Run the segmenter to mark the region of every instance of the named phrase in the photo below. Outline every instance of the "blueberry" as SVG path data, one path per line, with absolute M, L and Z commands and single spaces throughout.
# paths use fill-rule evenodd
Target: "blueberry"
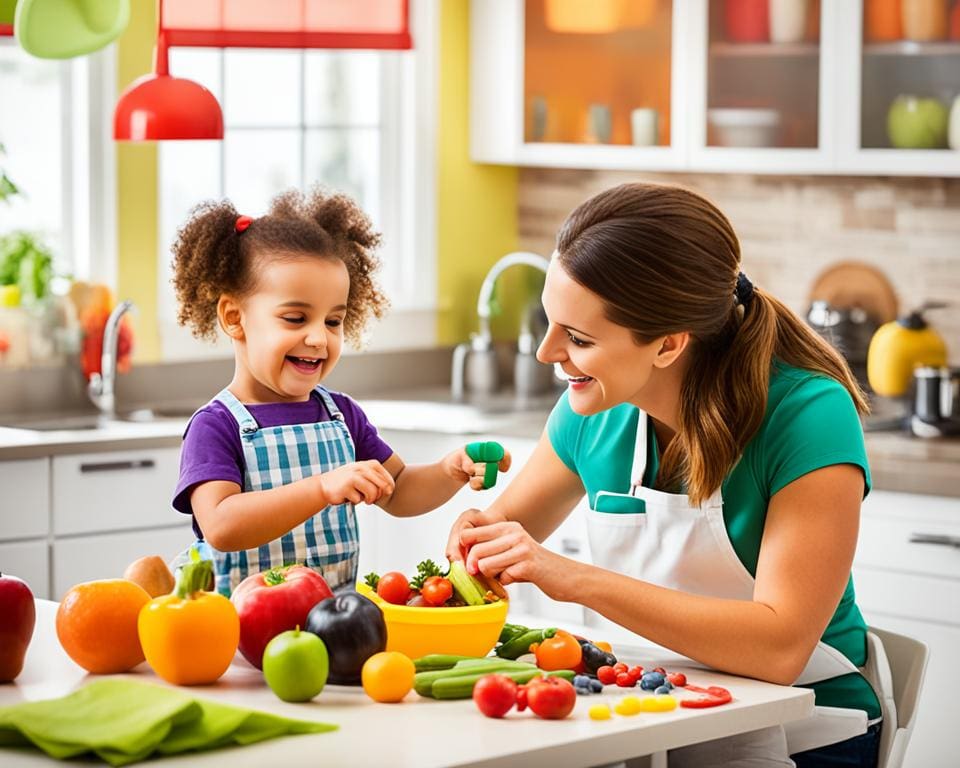
M 590 695 L 592 692 L 589 687 L 579 686 L 574 686 L 577 694 L 580 695 Z
M 598 693 L 602 692 L 604 685 L 597 679 L 591 679 L 590 683 L 590 687 L 592 691 Z
M 654 691 L 655 694 L 670 694 L 671 686 L 663 685 L 658 687 Z
M 576 674 L 573 679 L 573 683 L 575 687 L 580 686 L 589 686 L 589 682 L 590 678 L 585 675 Z
M 659 687 L 658 682 L 645 679 L 641 679 L 639 684 L 641 689 L 646 690 L 652 691 Z

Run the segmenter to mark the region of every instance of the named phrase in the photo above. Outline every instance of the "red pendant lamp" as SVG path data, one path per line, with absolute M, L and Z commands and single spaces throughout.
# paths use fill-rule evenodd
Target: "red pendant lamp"
M 158 0 L 157 17 L 157 37 L 154 60 L 154 73 L 137 78 L 120 96 L 114 111 L 114 139 L 121 141 L 189 140 L 223 140 L 224 124 L 222 110 L 214 95 L 206 88 L 195 81 L 171 76 L 168 71 L 168 45 L 163 25 L 163 0 Z

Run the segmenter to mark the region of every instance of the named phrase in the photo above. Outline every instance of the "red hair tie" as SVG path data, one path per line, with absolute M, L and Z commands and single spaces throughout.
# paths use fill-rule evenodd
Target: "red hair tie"
M 251 224 L 253 222 L 253 218 L 245 215 L 240 215 L 237 219 L 235 223 L 235 229 L 237 233 L 241 233 L 245 231 Z

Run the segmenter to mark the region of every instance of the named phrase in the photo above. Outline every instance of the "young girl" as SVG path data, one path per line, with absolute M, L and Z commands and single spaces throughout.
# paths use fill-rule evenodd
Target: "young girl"
M 214 338 L 218 327 L 232 339 L 236 367 L 231 383 L 192 417 L 185 434 L 173 507 L 193 517 L 194 531 L 213 551 L 217 590 L 227 596 L 246 575 L 288 563 L 303 563 L 320 572 L 332 589 L 355 582 L 359 541 L 354 505 L 365 501 L 400 517 L 420 515 L 446 502 L 467 482 L 479 489 L 484 481 L 463 448 L 433 464 L 409 467 L 386 445 L 354 400 L 318 385 L 337 366 L 344 337 L 356 343 L 372 317 L 381 317 L 388 304 L 371 277 L 380 264 L 373 252 L 380 239 L 367 217 L 348 196 L 313 191 L 308 197 L 292 190 L 275 197 L 267 214 L 258 218 L 240 215 L 229 202 L 208 202 L 197 207 L 179 233 L 174 248 L 174 284 L 179 303 L 178 320 L 200 338 Z M 498 468 L 509 469 L 510 455 L 505 455 Z

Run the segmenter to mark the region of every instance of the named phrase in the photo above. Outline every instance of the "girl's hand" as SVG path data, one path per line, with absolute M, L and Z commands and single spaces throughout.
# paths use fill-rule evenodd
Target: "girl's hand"
M 394 492 L 395 484 L 394 479 L 381 463 L 375 460 L 349 463 L 318 476 L 321 496 L 323 506 L 341 504 L 347 502 L 372 504 Z
M 483 490 L 485 464 L 474 462 L 466 452 L 465 448 L 461 448 L 446 456 L 441 462 L 445 472 L 450 478 L 462 483 L 468 483 L 473 490 Z M 508 471 L 513 460 L 509 451 L 504 450 L 504 455 L 497 465 L 500 472 Z
M 479 571 L 485 575 L 496 578 L 504 585 L 517 582 L 533 582 L 551 598 L 563 601 L 573 600 L 576 596 L 570 573 L 571 561 L 546 549 L 529 534 L 517 521 L 501 521 L 490 524 L 464 527 L 460 530 L 459 542 L 467 553 L 465 564 L 468 572 L 474 574 Z
M 492 523 L 505 521 L 505 517 L 487 510 L 469 509 L 461 514 L 454 523 L 449 534 L 446 550 L 446 556 L 451 562 L 457 560 L 466 561 L 468 547 L 464 547 L 461 542 L 461 536 L 464 531 L 475 527 L 486 526 Z

